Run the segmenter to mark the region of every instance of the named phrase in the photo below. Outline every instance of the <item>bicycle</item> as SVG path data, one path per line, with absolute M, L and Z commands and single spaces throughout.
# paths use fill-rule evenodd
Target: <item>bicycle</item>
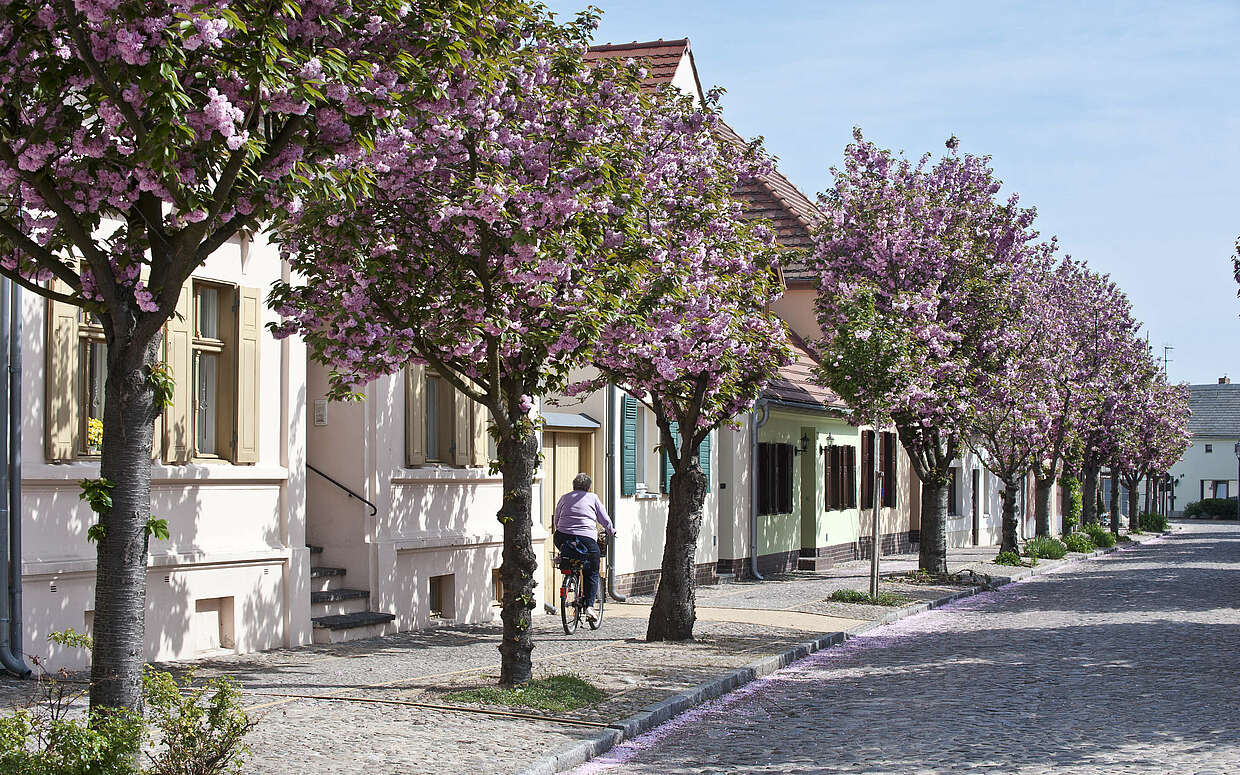
M 579 627 L 585 611 L 583 595 L 584 586 L 583 561 L 560 554 L 557 563 L 563 575 L 560 590 L 559 606 L 565 635 L 574 634 Z M 586 620 L 591 630 L 597 630 L 601 626 L 606 593 L 605 578 L 600 574 L 595 602 L 597 617 L 594 621 Z M 606 556 L 606 539 L 599 541 L 601 555 Z

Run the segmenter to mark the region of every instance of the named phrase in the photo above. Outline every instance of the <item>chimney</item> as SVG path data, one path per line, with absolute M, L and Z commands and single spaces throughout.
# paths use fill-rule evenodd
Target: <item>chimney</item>
M 1218 384 L 1222 385 L 1227 384 L 1231 384 L 1231 380 L 1227 375 L 1222 377 L 1218 378 Z

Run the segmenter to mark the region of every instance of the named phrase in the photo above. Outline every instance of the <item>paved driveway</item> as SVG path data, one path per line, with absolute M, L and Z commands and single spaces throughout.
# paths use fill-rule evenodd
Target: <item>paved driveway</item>
M 1240 772 L 1240 530 L 1235 523 L 1189 523 L 1180 534 L 989 593 L 875 631 L 835 649 L 824 651 L 664 726 L 578 769 L 574 773 L 861 773 L 891 775 L 969 772 L 1003 775 L 1055 773 L 1189 773 L 1223 775 Z

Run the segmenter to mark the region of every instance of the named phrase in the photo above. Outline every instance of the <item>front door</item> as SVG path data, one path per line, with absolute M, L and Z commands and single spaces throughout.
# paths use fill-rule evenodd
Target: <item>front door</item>
M 554 546 L 551 538 L 554 509 L 559 497 L 571 490 L 574 477 L 579 473 L 585 473 L 594 478 L 593 465 L 593 432 L 549 431 L 543 432 L 543 449 L 544 461 L 542 491 L 542 506 L 543 524 L 548 536 L 542 556 L 544 600 L 554 606 L 558 604 L 555 571 L 552 561 Z

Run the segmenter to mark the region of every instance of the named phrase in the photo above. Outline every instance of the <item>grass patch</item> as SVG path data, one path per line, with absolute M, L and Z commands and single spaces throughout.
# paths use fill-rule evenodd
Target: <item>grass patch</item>
M 1028 557 L 1055 560 L 1062 559 L 1066 554 L 1068 549 L 1064 543 L 1053 537 L 1047 536 L 1038 536 L 1027 541 L 1025 548 L 1025 553 Z
M 1090 536 L 1085 533 L 1077 532 L 1072 533 L 1065 537 L 1064 542 L 1068 551 L 1087 553 L 1094 551 L 1096 547 Z
M 994 564 L 1019 567 L 1032 567 L 1037 565 L 1038 561 L 1037 557 L 1030 557 L 1028 561 L 1022 561 L 1020 555 L 1015 552 L 1009 551 L 1001 551 L 993 561 Z
M 603 690 L 576 675 L 568 674 L 558 674 L 534 680 L 526 684 L 511 688 L 492 686 L 450 692 L 443 697 L 446 701 L 530 708 L 550 712 L 565 712 L 596 704 L 605 698 L 606 694 Z
M 877 597 L 871 597 L 870 593 L 851 589 L 837 589 L 831 595 L 829 599 L 836 602 L 877 605 L 892 607 L 897 607 L 912 602 L 911 598 L 888 592 L 880 592 Z
M 1116 545 L 1116 536 L 1100 524 L 1094 523 L 1085 526 L 1084 532 L 1088 534 L 1096 546 L 1100 548 L 1108 548 Z

